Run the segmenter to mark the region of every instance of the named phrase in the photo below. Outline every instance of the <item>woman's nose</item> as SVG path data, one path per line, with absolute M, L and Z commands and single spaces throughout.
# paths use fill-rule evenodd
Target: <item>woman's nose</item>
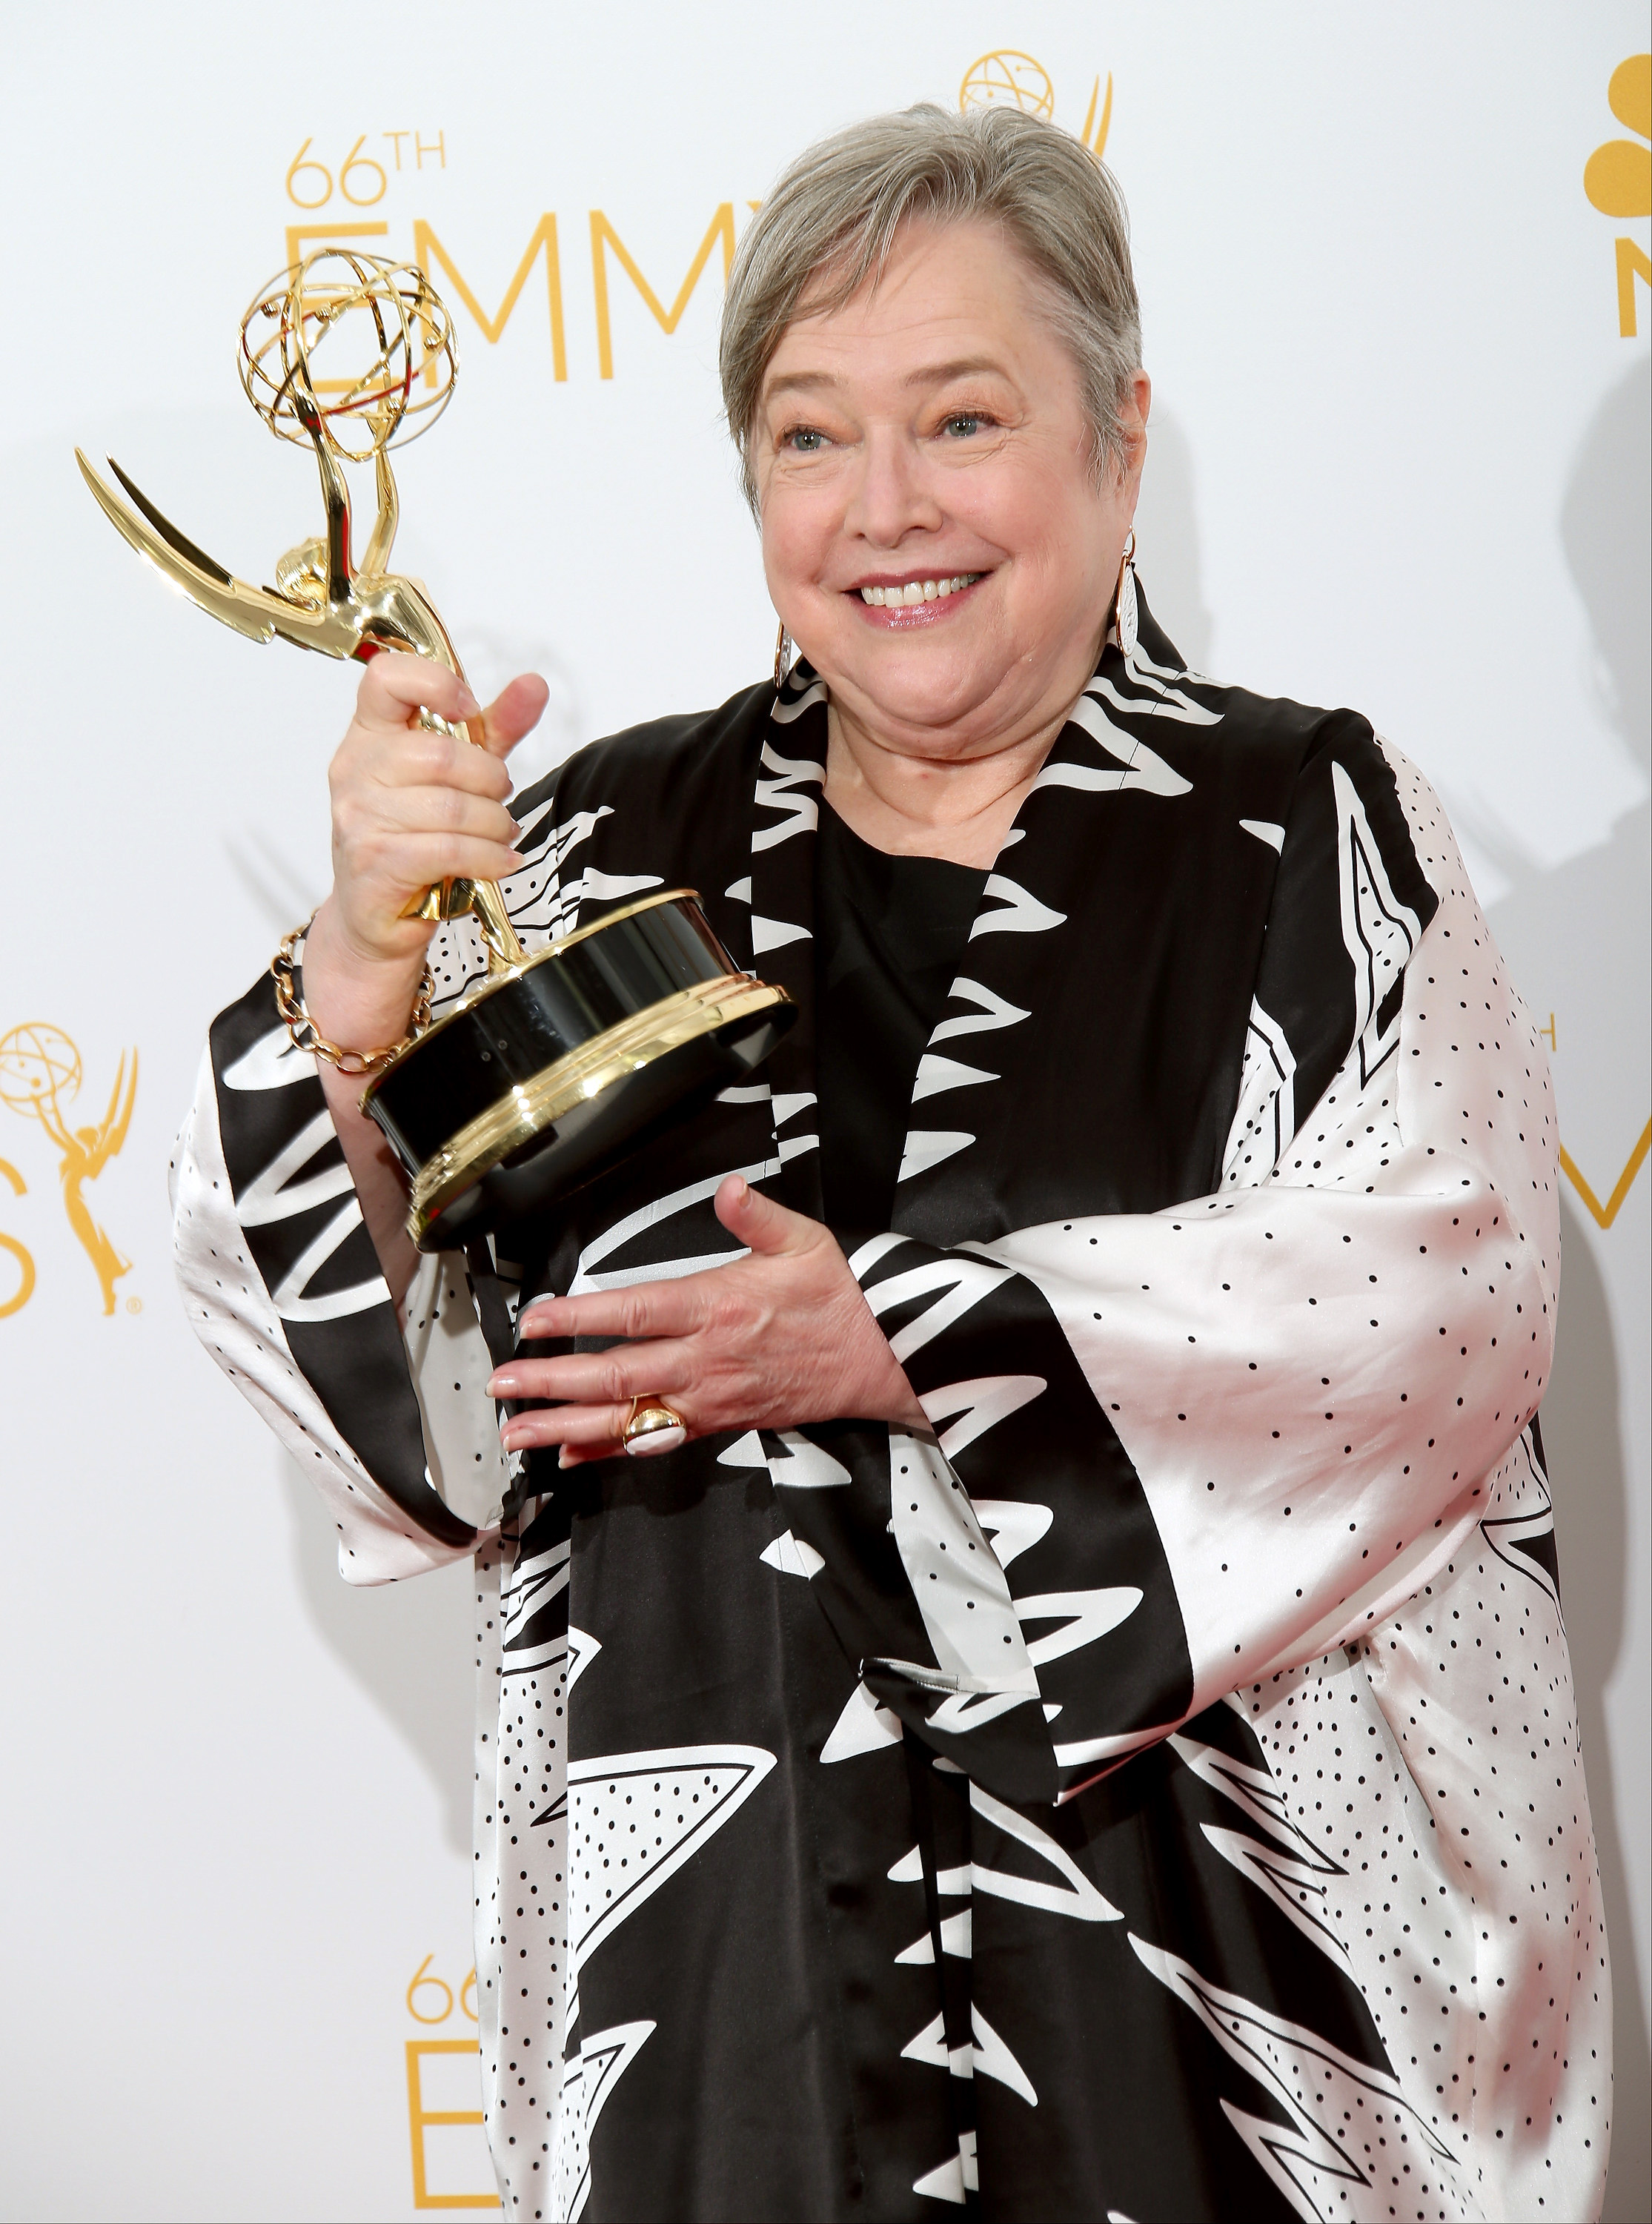
M 943 521 L 943 509 L 928 486 L 921 458 L 910 435 L 903 431 L 873 429 L 862 443 L 858 473 L 845 515 L 845 528 L 874 547 L 893 550 L 910 532 L 936 529 Z

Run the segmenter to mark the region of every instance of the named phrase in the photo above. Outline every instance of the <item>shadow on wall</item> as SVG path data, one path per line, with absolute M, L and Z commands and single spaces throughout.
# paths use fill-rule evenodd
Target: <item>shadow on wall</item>
M 1649 485 L 1652 483 L 1652 363 L 1643 357 L 1605 400 L 1586 433 L 1562 508 L 1561 534 L 1567 560 L 1592 622 L 1599 662 L 1604 709 L 1637 761 L 1646 767 L 1652 738 L 1652 646 L 1649 641 L 1649 607 L 1652 605 L 1652 540 L 1649 534 Z
M 1625 1821 L 1640 1806 L 1628 1740 L 1615 1757 L 1608 1744 L 1604 1697 L 1624 1644 L 1630 1583 L 1628 1495 L 1634 1482 L 1624 1446 L 1618 1351 L 1639 1352 L 1643 1325 L 1623 1317 L 1625 1290 L 1608 1291 L 1591 1236 L 1566 1191 L 1562 1191 L 1562 1294 L 1555 1365 L 1542 1415 L 1554 1476 L 1561 1580 L 1612 1958 L 1617 2097 L 1606 2219 L 1633 2220 L 1652 2215 L 1652 2144 L 1643 2099 L 1652 2071 L 1628 1888 L 1648 1849 L 1625 1842 Z M 1622 1110 L 1628 1140 L 1645 1116 L 1652 906 L 1649 881 L 1649 807 L 1643 805 L 1618 821 L 1609 842 L 1546 874 L 1484 829 L 1479 837 L 1513 884 L 1489 915 L 1516 982 L 1563 982 L 1568 1003 L 1565 1132 L 1584 1103 Z M 1642 359 L 1606 397 L 1584 438 L 1563 503 L 1560 529 L 1568 564 L 1593 628 L 1595 686 L 1603 712 L 1639 766 L 1647 767 L 1652 730 L 1652 650 L 1647 622 L 1652 599 L 1652 367 Z M 1602 1242 L 1624 1241 L 1630 1230 L 1622 1222 Z M 1632 1191 L 1624 1214 L 1645 1209 Z M 1563 743 L 1556 749 L 1557 775 L 1564 773 Z
M 1630 1485 L 1619 1428 L 1619 1366 L 1610 1296 L 1577 1213 L 1562 1197 L 1563 1294 L 1554 1371 L 1542 1407 L 1545 1447 L 1553 1468 L 1563 1602 L 1604 1897 L 1614 1995 L 1614 2089 L 1611 2173 L 1604 2217 L 1630 2224 L 1648 2215 L 1649 2135 L 1647 2113 L 1636 2098 L 1646 2093 L 1652 2073 L 1630 1921 L 1617 1774 L 1611 1766 L 1603 1698 L 1623 1644 L 1630 1570 L 1627 1551 L 1627 1496 Z
M 1151 416 L 1148 454 L 1136 518 L 1138 561 L 1141 580 L 1150 608 L 1194 672 L 1207 672 L 1214 634 L 1213 618 L 1205 603 L 1195 498 L 1192 457 L 1188 439 L 1175 419 L 1156 408 Z
M 1557 976 L 1564 980 L 1569 1006 L 1568 1050 L 1593 1048 L 1595 1065 L 1582 1078 L 1588 1091 L 1639 1092 L 1648 1065 L 1652 900 L 1648 867 L 1652 806 L 1643 803 L 1617 820 L 1609 841 L 1544 873 L 1493 825 L 1470 828 L 1512 885 L 1491 911 L 1492 926 L 1518 983 Z M 1643 773 L 1652 768 L 1652 646 L 1646 614 L 1652 606 L 1652 365 L 1643 359 L 1605 400 L 1585 437 L 1563 505 L 1561 532 L 1567 561 L 1592 624 L 1594 660 L 1589 680 L 1603 715 Z M 1567 778 L 1564 731 L 1555 735 L 1554 778 Z M 1631 1142 L 1646 1110 L 1638 1101 L 1624 1108 Z
M 325 1646 L 391 1726 L 430 1780 L 440 1807 L 444 1840 L 454 1852 L 468 1859 L 471 1852 L 476 1657 L 471 1567 L 466 1561 L 399 1583 L 369 1588 L 349 1585 L 337 1574 L 337 1535 L 319 1497 L 296 1464 L 282 1455 L 280 1477 L 293 1517 L 294 1567 L 306 1613 Z

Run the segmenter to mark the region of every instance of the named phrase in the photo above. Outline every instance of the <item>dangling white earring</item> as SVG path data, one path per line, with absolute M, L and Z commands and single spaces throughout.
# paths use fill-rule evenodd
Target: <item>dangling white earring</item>
M 1133 526 L 1128 534 L 1122 556 L 1115 598 L 1114 630 L 1122 654 L 1127 660 L 1134 654 L 1138 641 L 1138 608 L 1133 562 L 1136 543 Z
M 789 670 L 793 644 L 783 620 L 779 630 L 773 673 L 773 684 L 777 696 L 780 693 Z

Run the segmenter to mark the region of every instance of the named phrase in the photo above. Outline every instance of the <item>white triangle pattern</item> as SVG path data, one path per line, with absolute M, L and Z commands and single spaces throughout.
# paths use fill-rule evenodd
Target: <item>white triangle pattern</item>
M 239 1091 L 281 1088 L 316 1076 L 316 1064 L 313 1053 L 299 1052 L 284 1023 L 258 1039 L 243 1056 L 225 1068 L 221 1077 L 224 1087 Z
M 772 1769 L 776 1756 L 764 1749 L 740 1745 L 707 1745 L 601 1756 L 569 1763 L 570 1957 L 575 1972 L 659 1887 L 733 1816 Z
M 780 1572 L 810 1579 L 825 1564 L 823 1557 L 806 1541 L 797 1538 L 789 1527 L 765 1547 L 760 1556 L 760 1560 Z
M 983 894 L 999 899 L 1003 908 L 978 913 L 971 930 L 971 939 L 990 933 L 1002 932 L 1036 932 L 1047 931 L 1065 923 L 1066 915 L 1049 908 L 1007 875 L 989 874 Z
M 1052 1525 L 1053 1509 L 1031 1501 L 1002 1501 L 976 1499 L 974 1504 L 978 1520 L 988 1538 L 1000 1566 L 1006 1570 L 1016 1557 L 1038 1542 Z
M 964 2204 L 967 2191 L 978 2191 L 977 2132 L 971 2128 L 959 2133 L 959 2152 L 913 2183 L 914 2192 L 958 2205 Z
M 752 919 L 753 948 L 754 957 L 801 940 L 812 939 L 810 930 L 798 924 L 778 921 L 754 913 Z
M 779 1432 L 779 1450 L 766 1458 L 772 1481 L 775 1486 L 793 1488 L 823 1488 L 848 1486 L 852 1479 L 848 1469 L 798 1431 L 789 1430 Z
M 1150 1945 L 1132 1934 L 1128 1942 L 1144 1968 L 1189 2007 L 1220 2046 L 1252 2076 L 1285 2119 L 1283 2125 L 1252 2117 L 1224 2101 L 1223 2110 L 1257 2162 L 1297 2213 L 1319 2217 L 1378 2213 L 1350 2193 L 1370 2190 L 1384 2206 L 1402 2194 L 1407 2211 L 1469 2216 L 1481 2212 L 1474 2189 L 1463 2183 L 1453 2158 L 1390 2074 L 1365 2067 L 1317 2035 L 1206 1981 L 1182 1958 Z
M 944 1020 L 935 1027 L 930 1038 L 930 1045 L 965 1034 L 995 1030 L 1016 1024 L 1031 1014 L 996 993 L 968 978 L 960 977 L 953 984 L 949 1001 L 971 1002 L 978 1007 L 977 1012 Z
M 879 1706 L 862 1683 L 855 1684 L 820 1753 L 822 1764 L 830 1764 L 900 1744 L 903 1734 L 899 1720 L 891 1709 Z
M 997 1424 L 1031 1402 L 1048 1387 L 1045 1379 L 1029 1375 L 1006 1375 L 971 1380 L 924 1393 L 919 1402 L 931 1424 L 950 1423 L 938 1436 L 943 1456 L 951 1461 Z M 1043 1527 L 1047 1529 L 1050 1517 L 1046 1508 Z
M 1119 1586 L 1039 1595 L 1014 1600 L 1015 1612 L 1022 1623 L 1061 1619 L 1062 1627 L 1028 1643 L 1028 1655 L 1036 1668 L 1103 1637 L 1127 1619 L 1140 1603 L 1144 1594 L 1138 1587 Z
M 902 2057 L 928 2066 L 949 2069 L 953 2076 L 968 2079 L 978 2074 L 1004 2084 L 1036 2108 L 1037 2103 L 1037 2092 L 1013 2053 L 983 2016 L 978 2006 L 971 2005 L 972 2045 L 949 2050 L 945 2043 L 943 2016 L 939 2013 L 902 2048 Z
M 940 1933 L 943 1953 L 971 1959 L 973 1949 L 973 1911 L 968 1908 L 941 1919 Z M 934 1943 L 928 1930 L 894 1958 L 900 1964 L 932 1964 L 934 1958 Z
M 902 1183 L 924 1172 L 974 1142 L 974 1134 L 959 1131 L 926 1131 L 914 1129 L 908 1133 L 897 1180 Z
M 1038 1856 L 1061 1881 L 1026 1877 L 986 1867 L 978 1860 L 972 1864 L 971 1882 L 973 1891 L 1087 1922 L 1120 1920 L 1122 1913 L 1109 1902 L 1062 1847 L 1025 1816 L 972 1784 L 970 1789 L 971 1809 Z
M 557 2214 L 573 2224 L 583 2215 L 590 2191 L 589 2139 L 607 2099 L 646 2038 L 658 2026 L 646 2020 L 615 2026 L 584 2039 L 579 2053 L 564 2063 L 552 2166 L 552 2181 L 560 2195 Z
M 912 1103 L 955 1089 L 997 1080 L 1001 1077 L 930 1052 L 921 1057 L 912 1093 Z

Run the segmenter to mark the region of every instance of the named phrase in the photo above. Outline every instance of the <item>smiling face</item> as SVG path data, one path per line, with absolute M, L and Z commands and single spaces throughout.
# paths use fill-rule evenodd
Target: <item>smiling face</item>
M 881 279 L 831 313 L 800 315 L 786 330 L 766 371 L 753 437 L 766 572 L 772 599 L 789 631 L 827 682 L 835 710 L 886 749 L 934 760 L 973 760 L 1025 740 L 1063 717 L 1095 667 L 1136 497 L 1144 442 L 1148 382 L 1141 373 L 1123 421 L 1128 459 L 1123 473 L 1107 464 L 1097 485 L 1078 364 L 1052 325 L 1041 285 L 1001 231 L 974 221 L 940 228 L 916 221 L 902 229 Z

